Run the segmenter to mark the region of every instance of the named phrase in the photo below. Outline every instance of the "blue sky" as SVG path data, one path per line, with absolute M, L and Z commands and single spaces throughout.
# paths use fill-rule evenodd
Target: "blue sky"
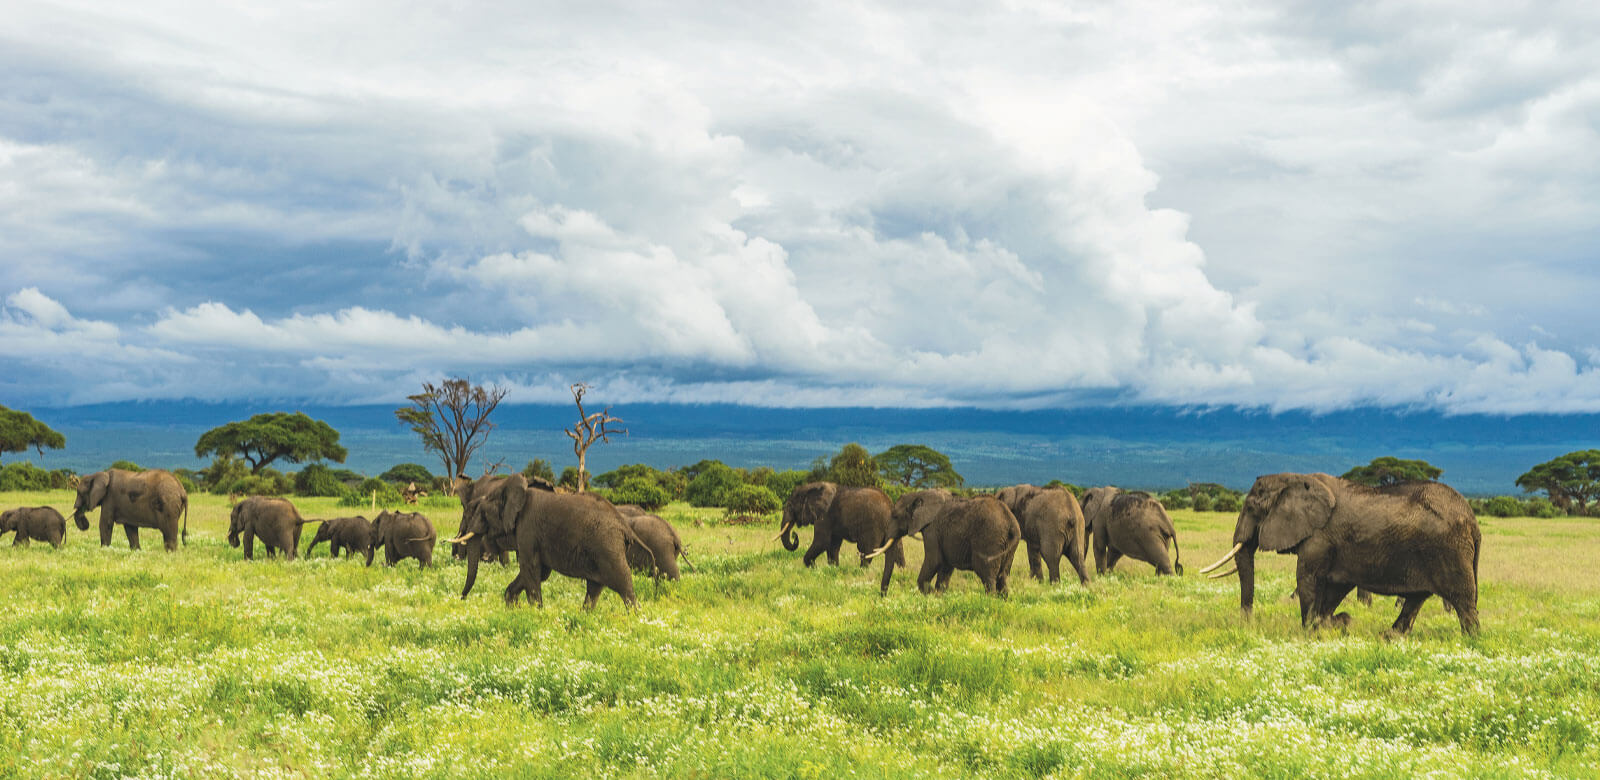
M 505 384 L 518 402 L 561 402 L 571 381 L 588 380 L 607 402 L 724 402 L 784 406 L 1052 407 L 1112 403 L 1321 410 L 1370 407 L 1498 413 L 1600 412 L 1600 353 L 1594 314 L 1600 278 L 1600 13 L 1592 3 L 1420 3 L 816 4 L 789 10 L 721 4 L 618 5 L 309 3 L 19 3 L 0 27 L 0 394 L 9 405 L 64 405 L 142 399 L 297 399 L 320 403 L 390 403 L 445 373 Z

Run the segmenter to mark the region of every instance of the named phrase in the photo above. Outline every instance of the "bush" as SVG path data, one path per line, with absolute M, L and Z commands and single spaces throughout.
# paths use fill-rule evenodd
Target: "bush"
M 767 479 L 766 485 L 780 501 L 786 501 L 796 487 L 808 481 L 809 473 L 804 470 L 785 470 L 774 474 Z
M 247 463 L 231 456 L 216 456 L 210 466 L 200 472 L 202 479 L 202 484 L 206 485 L 209 491 L 214 494 L 224 495 L 230 492 L 232 485 L 239 480 L 249 475 L 250 471 Z
M 129 471 L 134 472 L 144 472 L 146 469 L 133 462 L 126 460 L 118 460 L 111 464 L 109 468 Z
M 1159 496 L 1159 500 L 1163 507 L 1169 511 L 1180 509 L 1187 509 L 1192 507 L 1193 503 L 1193 498 L 1187 490 L 1180 489 L 1169 491 Z
M 193 494 L 201 491 L 193 479 L 182 474 L 173 473 L 173 475 L 179 482 L 186 494 Z
M 0 469 L 0 490 L 11 491 L 40 491 L 50 489 L 51 485 L 51 473 L 34 466 L 31 462 L 23 461 L 6 465 Z
M 1524 513 L 1529 517 L 1546 519 L 1561 516 L 1561 511 L 1551 501 L 1543 497 L 1535 497 L 1524 502 Z
M 270 467 L 262 469 L 257 476 L 272 480 L 274 492 L 270 495 L 288 495 L 294 491 L 294 482 L 292 477 Z
M 577 468 L 573 466 L 564 468 L 557 483 L 558 486 L 566 488 L 570 490 L 577 490 L 580 477 L 580 473 Z
M 730 467 L 719 462 L 714 462 L 702 469 L 686 487 L 685 498 L 694 507 L 727 507 L 732 491 L 744 484 L 738 473 Z
M 1213 506 L 1214 511 L 1225 512 L 1238 512 L 1242 507 L 1242 497 L 1235 493 L 1228 493 L 1218 496 L 1215 500 Z
M 724 502 L 729 516 L 746 515 L 760 516 L 777 511 L 782 504 L 769 488 L 761 485 L 745 484 L 736 484 L 727 493 Z
M 538 478 L 555 485 L 556 479 L 554 473 L 549 463 L 543 459 L 533 459 L 527 463 L 521 473 L 530 482 Z
M 1195 511 L 1202 512 L 1212 511 L 1215 501 L 1211 495 L 1204 493 L 1200 493 L 1193 496 L 1191 506 Z
M 325 465 L 314 463 L 308 465 L 294 476 L 293 493 L 300 496 L 335 497 L 344 495 L 349 489 Z
M 609 491 L 609 500 L 618 504 L 635 504 L 648 511 L 655 512 L 670 502 L 670 497 L 666 490 L 653 480 L 647 477 L 634 477 L 627 480 L 617 487 Z
M 377 478 L 369 478 L 361 483 L 353 492 L 345 493 L 337 504 L 342 507 L 370 507 L 375 493 L 377 503 L 380 508 L 398 507 L 404 504 L 403 498 L 393 484 Z
M 427 468 L 419 464 L 411 463 L 404 463 L 396 465 L 377 477 L 386 482 L 401 484 L 415 483 L 422 488 L 430 487 L 434 478 Z
M 1068 483 L 1058 479 L 1053 479 L 1045 485 L 1045 487 L 1056 488 L 1064 488 L 1073 494 L 1074 498 L 1081 500 L 1085 491 L 1084 487 L 1072 483 Z M 1162 502 L 1165 506 L 1165 498 L 1163 495 Z
M 50 489 L 73 489 L 73 480 L 78 476 L 72 470 L 63 468 L 55 470 L 50 472 Z
M 239 479 L 229 486 L 226 492 L 243 496 L 280 496 L 288 491 L 281 490 L 277 480 L 270 476 L 258 475 L 252 475 Z
M 1496 496 L 1484 502 L 1484 512 L 1494 517 L 1512 517 L 1521 516 L 1524 510 L 1522 502 L 1512 496 Z

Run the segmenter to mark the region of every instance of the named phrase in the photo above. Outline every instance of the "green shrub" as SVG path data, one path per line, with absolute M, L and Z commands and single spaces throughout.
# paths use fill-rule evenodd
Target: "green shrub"
M 284 495 L 287 491 L 280 489 L 279 481 L 270 476 L 252 475 L 241 478 L 228 487 L 227 493 L 245 496 L 277 496 Z
M 619 486 L 609 491 L 609 500 L 618 504 L 635 504 L 648 511 L 655 512 L 672 500 L 668 492 L 650 477 L 634 477 L 625 481 Z
M 405 503 L 403 498 L 393 484 L 377 478 L 369 478 L 361 483 L 354 491 L 344 494 L 337 505 L 344 507 L 370 507 L 375 493 L 378 507 L 397 507 Z
M 249 475 L 250 471 L 248 463 L 229 455 L 216 457 L 210 466 L 200 472 L 202 477 L 201 481 L 212 494 L 226 495 L 235 482 Z
M 1196 511 L 1203 512 L 1207 512 L 1212 511 L 1215 500 L 1212 496 L 1206 493 L 1198 493 L 1192 497 L 1191 507 Z
M 1546 498 L 1542 497 L 1535 497 L 1525 501 L 1523 509 L 1525 516 L 1545 519 L 1557 517 L 1562 514 L 1559 508 Z
M 265 467 L 256 475 L 273 481 L 273 491 L 276 491 L 270 495 L 288 495 L 294 491 L 294 482 L 292 477 L 270 467 Z
M 726 493 L 725 505 L 729 515 L 763 515 L 777 511 L 782 504 L 769 488 L 761 485 L 746 484 L 736 484 Z
M 1514 517 L 1522 515 L 1524 509 L 1521 501 L 1511 496 L 1497 496 L 1484 501 L 1484 512 L 1494 517 Z
M 705 467 L 686 487 L 685 498 L 693 507 L 726 507 L 732 490 L 745 484 L 737 472 L 730 467 L 719 462 L 713 462 Z
M 180 474 L 174 474 L 174 476 L 179 482 L 186 494 L 191 494 L 201 492 L 199 487 L 191 477 Z
M 1214 511 L 1225 512 L 1238 512 L 1242 507 L 1242 496 L 1236 493 L 1228 493 L 1218 496 L 1215 500 L 1213 506 Z
M 344 495 L 350 489 L 332 473 L 332 470 L 319 462 L 308 465 L 294 476 L 293 493 L 300 496 L 336 497 Z
M 1056 487 L 1063 488 L 1072 493 L 1075 498 L 1081 499 L 1086 489 L 1083 487 L 1072 483 L 1068 483 L 1058 479 L 1053 479 L 1046 484 L 1045 487 Z M 1166 504 L 1164 495 L 1161 503 Z
M 9 464 L 0 469 L 0 490 L 11 491 L 39 491 L 51 489 L 51 474 L 27 461 L 22 461 Z
M 1169 491 L 1159 496 L 1159 500 L 1163 507 L 1169 511 L 1180 509 L 1187 509 L 1193 507 L 1193 498 L 1187 490 L 1180 489 Z
M 437 493 L 424 497 L 419 500 L 419 505 L 424 507 L 433 508 L 453 508 L 458 510 L 462 507 L 459 498 Z
M 388 482 L 402 484 L 415 483 L 421 488 L 426 488 L 432 484 L 434 478 L 427 468 L 419 464 L 413 463 L 402 463 L 391 468 L 377 478 Z
M 537 478 L 546 480 L 552 484 L 556 482 L 555 474 L 547 460 L 537 458 L 527 462 L 521 473 L 530 482 Z
M 109 468 L 129 471 L 134 472 L 142 472 L 147 469 L 127 460 L 117 460 L 110 465 Z
M 50 489 L 73 489 L 73 481 L 77 476 L 75 472 L 70 469 L 62 468 L 50 472 Z
M 804 470 L 796 470 L 792 469 L 775 473 L 767 479 L 766 485 L 781 501 L 785 501 L 793 492 L 795 488 L 808 481 L 809 473 Z

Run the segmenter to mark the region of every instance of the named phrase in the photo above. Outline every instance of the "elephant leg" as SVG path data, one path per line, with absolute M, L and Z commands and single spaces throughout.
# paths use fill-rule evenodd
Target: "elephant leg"
M 1026 542 L 1027 555 L 1030 575 L 1035 580 L 1043 580 L 1043 562 L 1041 557 L 1040 546 L 1032 540 Z
M 180 538 L 179 532 L 175 525 L 169 528 L 165 527 L 161 529 L 164 549 L 169 552 L 177 552 Z
M 1049 581 L 1053 586 L 1060 583 L 1060 561 L 1063 553 L 1064 539 L 1058 536 L 1045 540 L 1042 546 L 1042 550 L 1046 566 L 1049 572 Z
M 941 565 L 938 570 L 935 585 L 935 591 L 939 593 L 943 593 L 947 591 L 950 580 L 954 572 L 954 567 L 946 566 Z
M 108 516 L 106 510 L 102 508 L 102 512 L 99 524 L 101 543 L 103 547 L 110 546 L 114 524 Z
M 939 571 L 939 564 L 936 556 L 931 551 L 926 555 L 917 580 L 918 590 L 925 595 L 930 592 L 930 583 Z
M 1096 573 L 1102 575 L 1106 574 L 1110 568 L 1107 564 L 1108 550 L 1109 545 L 1103 532 L 1097 530 L 1093 536 L 1093 543 Z
M 1347 628 L 1351 620 L 1351 616 L 1346 611 L 1335 614 L 1335 610 L 1354 587 L 1353 585 L 1329 582 L 1325 580 L 1318 585 L 1318 596 L 1319 602 L 1317 606 L 1318 619 L 1328 622 L 1341 628 Z
M 137 527 L 130 525 L 124 525 L 125 534 L 129 543 L 130 549 L 135 550 L 141 549 L 139 541 L 139 532 Z
M 1363 588 L 1357 588 L 1357 600 L 1365 606 L 1372 607 L 1373 600 L 1371 592 Z
M 583 604 L 583 609 L 587 611 L 593 609 L 605 587 L 604 584 L 596 580 L 587 580 L 586 594 Z
M 1426 592 L 1406 594 L 1401 596 L 1402 604 L 1399 615 L 1389 629 L 1384 632 L 1383 637 L 1391 640 L 1408 634 L 1411 630 L 1417 616 L 1424 603 L 1431 594 Z
M 543 579 L 542 562 L 538 554 L 525 555 L 519 554 L 519 574 L 506 589 L 505 595 L 507 606 L 514 605 L 518 591 L 525 593 L 528 601 L 542 608 L 542 585 Z
M 1087 571 L 1085 557 L 1082 545 L 1075 543 L 1068 543 L 1065 547 L 1065 552 L 1069 562 L 1078 576 L 1081 584 L 1087 586 L 1091 579 Z
M 815 559 L 827 551 L 829 541 L 820 526 L 814 530 L 813 540 L 803 557 L 803 564 L 808 568 L 814 567 Z M 832 560 L 836 564 L 836 555 Z
M 1314 614 L 1316 578 L 1310 571 L 1305 556 L 1300 556 L 1297 565 L 1295 594 L 1299 601 L 1303 628 L 1311 627 Z
M 243 555 L 245 560 L 253 560 L 254 552 L 254 543 L 255 539 L 253 534 L 247 531 L 243 535 Z
M 896 563 L 893 548 L 887 554 L 883 556 L 883 570 L 880 583 L 880 596 L 886 596 L 888 591 Z
M 1116 549 L 1108 546 L 1105 556 L 1105 565 L 1101 573 L 1107 573 L 1112 572 L 1117 564 L 1123 558 L 1123 553 Z
M 340 557 L 341 545 L 336 541 L 330 542 L 331 556 L 332 558 L 336 559 Z
M 827 559 L 830 566 L 839 566 L 839 557 L 841 548 L 844 541 L 842 537 L 833 541 L 827 550 Z

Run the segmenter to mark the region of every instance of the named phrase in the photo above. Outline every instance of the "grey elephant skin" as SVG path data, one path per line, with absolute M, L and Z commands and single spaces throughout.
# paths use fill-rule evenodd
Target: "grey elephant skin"
M 1233 549 L 1204 571 L 1211 571 L 1232 560 L 1235 568 L 1212 577 L 1238 573 L 1243 613 L 1251 614 L 1254 600 L 1254 557 L 1257 550 L 1296 555 L 1296 594 L 1300 602 L 1302 625 L 1309 628 L 1325 623 L 1348 626 L 1349 613 L 1333 613 L 1352 588 L 1403 598 L 1401 611 L 1385 636 L 1396 637 L 1409 632 L 1425 599 L 1436 594 L 1456 613 L 1462 633 L 1473 636 L 1478 630 L 1478 565 L 1482 536 L 1475 516 L 1462 495 L 1447 486 L 1425 481 L 1375 489 L 1325 474 L 1284 473 L 1259 477 L 1246 497 L 1236 525 Z
M 1085 492 L 1082 508 L 1092 536 L 1097 573 L 1104 574 L 1113 570 L 1123 556 L 1150 564 L 1162 575 L 1183 574 L 1175 526 L 1159 501 L 1143 493 L 1125 493 L 1113 487 L 1098 487 Z M 1172 545 L 1172 557 L 1168 558 L 1167 545 L 1169 539 Z
M 453 489 L 462 506 L 462 517 L 457 530 L 458 535 L 465 532 L 468 509 L 474 500 L 502 488 L 509 475 L 491 475 L 475 480 L 460 474 L 453 482 Z M 463 560 L 466 556 L 466 544 L 451 544 L 451 553 L 453 558 Z M 503 552 L 496 552 L 493 557 L 502 557 L 501 563 L 506 563 Z
M 902 545 L 892 532 L 892 516 L 894 504 L 885 492 L 875 487 L 848 487 L 829 482 L 813 482 L 796 487 L 784 504 L 782 524 L 778 536 L 785 548 L 792 551 L 798 548 L 798 536 L 793 529 L 807 525 L 814 525 L 813 541 L 802 559 L 806 567 L 812 567 L 816 558 L 826 553 L 830 565 L 838 565 L 840 549 L 845 542 L 854 542 L 858 548 L 861 566 L 866 567 L 870 562 L 869 553 L 889 541 L 880 591 L 886 593 L 894 565 L 906 566 Z
M 372 524 L 365 517 L 357 516 L 327 519 L 322 521 L 304 555 L 309 558 L 317 545 L 326 542 L 330 545 L 331 557 L 339 558 L 342 550 L 348 558 L 359 554 L 364 557 L 367 565 L 371 564 L 374 554 Z
M 100 508 L 99 526 L 101 546 L 110 546 L 113 525 L 123 525 L 130 549 L 140 549 L 139 528 L 148 528 L 160 530 L 166 551 L 177 551 L 180 540 L 186 545 L 187 494 L 175 476 L 163 470 L 132 472 L 119 469 L 109 469 L 84 476 L 80 481 L 73 510 L 73 517 L 79 529 L 85 531 L 89 528 L 87 512 Z
M 300 537 L 305 523 L 318 521 L 304 519 L 290 500 L 274 497 L 253 496 L 242 500 L 234 506 L 230 514 L 228 541 L 233 548 L 243 546 L 243 555 L 246 560 L 253 560 L 255 540 L 259 538 L 265 547 L 268 558 L 273 558 L 281 550 L 289 561 L 297 558 Z
M 630 547 L 628 558 L 630 566 L 634 571 L 654 575 L 658 573 L 667 580 L 676 580 L 680 578 L 680 570 L 677 564 L 679 557 L 693 571 L 693 565 L 687 556 L 680 536 L 671 524 L 656 514 L 650 513 L 635 505 L 623 504 L 615 506 L 625 522 L 649 550 L 648 556 L 643 550 Z
M 17 508 L 0 513 L 0 537 L 7 533 L 16 533 L 12 546 L 28 546 L 31 540 L 47 542 L 56 548 L 61 548 L 65 534 L 65 519 L 60 512 L 50 506 Z
M 392 567 L 402 560 L 412 558 L 418 560 L 421 568 L 430 567 L 437 537 L 433 524 L 426 516 L 419 513 L 402 513 L 385 510 L 372 521 L 372 543 L 374 550 L 380 547 L 384 549 L 385 565 Z M 372 556 L 368 556 L 367 565 L 371 565 Z
M 467 543 L 468 576 L 461 597 L 466 598 L 474 585 L 485 544 L 516 549 L 519 572 L 503 593 L 507 604 L 513 604 L 519 594 L 525 594 L 529 602 L 543 607 L 542 583 L 554 572 L 587 581 L 584 609 L 592 609 L 605 589 L 613 589 L 630 609 L 638 606 L 628 559 L 629 547 L 637 547 L 648 556 L 649 550 L 623 520 L 617 509 L 604 499 L 588 494 L 558 494 L 540 487 L 532 489 L 521 475 L 511 475 L 502 489 L 475 499 L 468 512 L 467 530 L 452 542 Z
M 1091 579 L 1085 563 L 1088 546 L 1086 521 L 1080 504 L 1070 491 L 1063 488 L 1043 488 L 1027 484 L 1022 484 L 997 490 L 996 497 L 1008 506 L 1019 523 L 1028 558 L 1030 574 L 1036 580 L 1043 580 L 1042 568 L 1048 568 L 1050 584 L 1056 584 L 1060 582 L 1059 566 L 1064 555 L 1079 576 L 1080 584 L 1087 585 Z
M 973 571 L 989 593 L 1005 597 L 1009 592 L 1009 574 L 1021 536 L 1020 526 L 1009 507 L 991 495 L 968 498 L 956 497 L 942 489 L 912 492 L 902 496 L 894 505 L 892 519 L 894 524 L 892 542 L 920 533 L 923 539 L 924 559 L 917 583 L 921 593 L 930 593 L 930 583 L 940 592 L 944 591 L 953 572 L 958 569 Z M 888 543 L 868 555 L 877 556 L 890 548 Z M 891 570 L 886 562 L 885 584 Z

